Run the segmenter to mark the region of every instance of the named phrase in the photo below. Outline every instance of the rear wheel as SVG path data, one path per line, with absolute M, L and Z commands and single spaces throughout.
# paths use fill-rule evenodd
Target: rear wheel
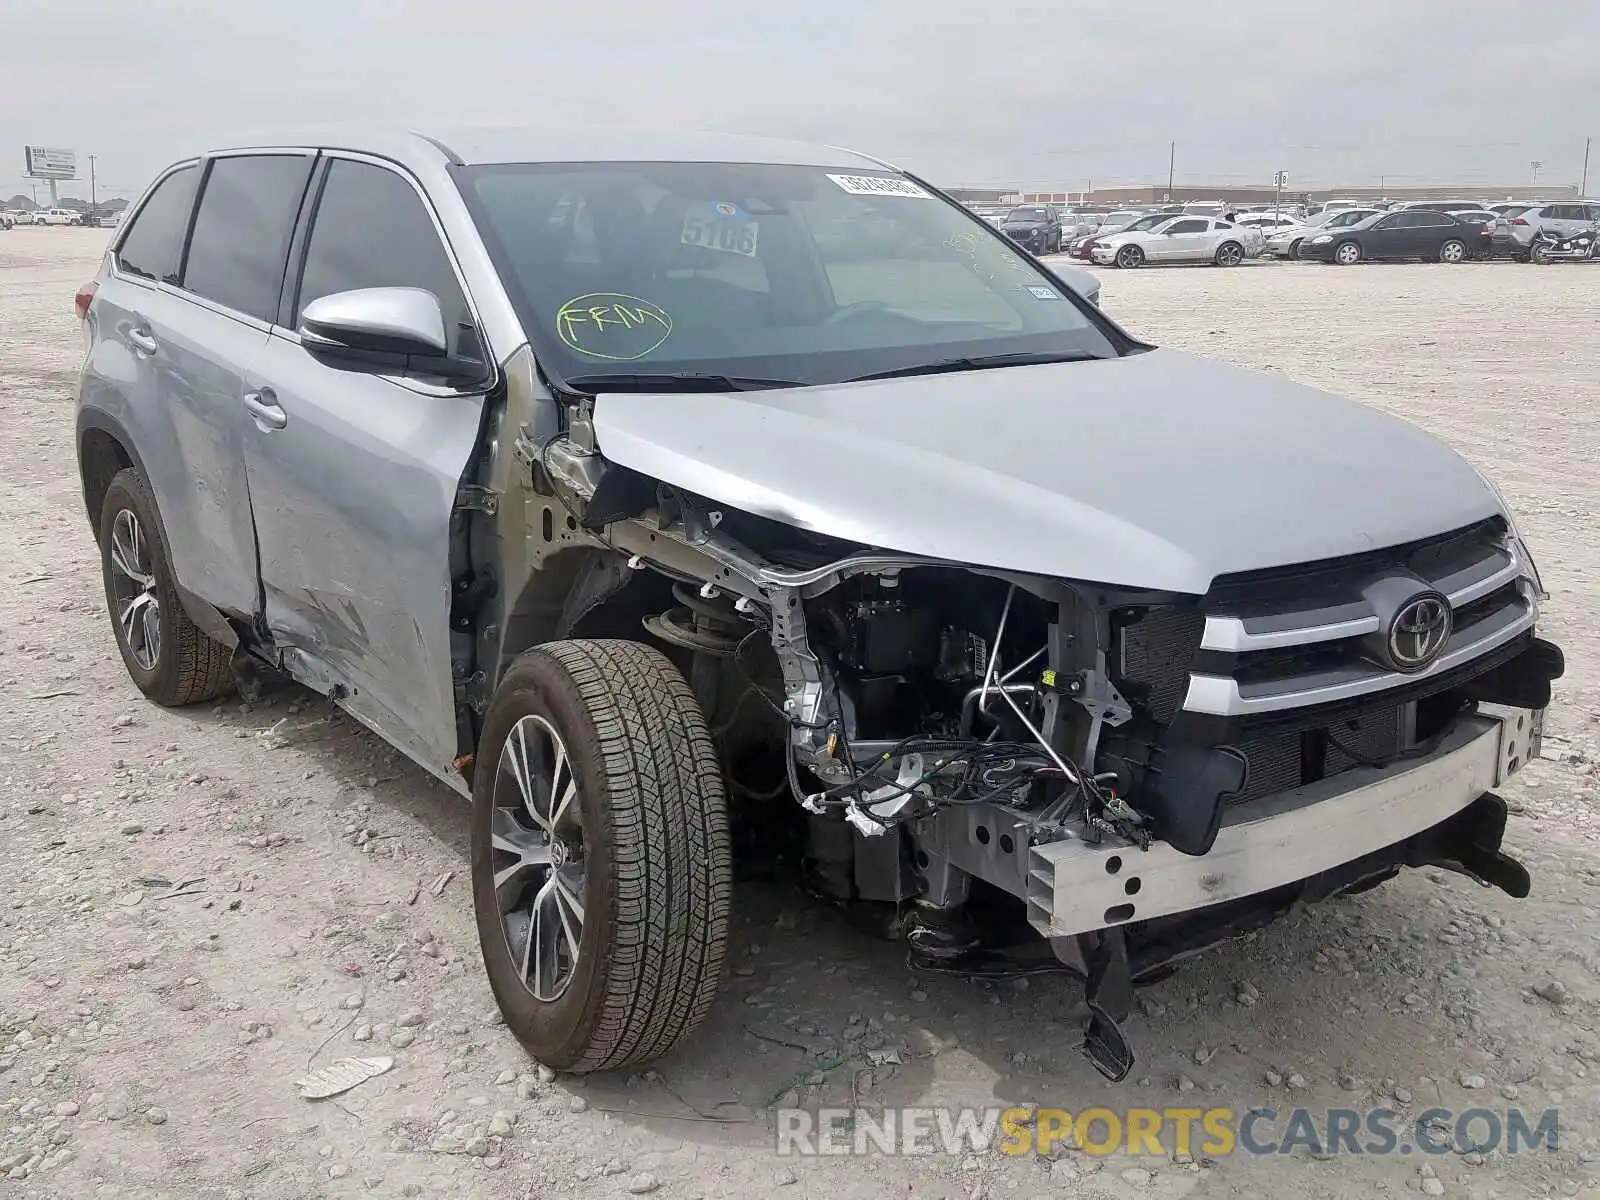
M 568 641 L 546 644 L 518 658 L 495 692 L 480 741 L 474 778 L 471 853 L 475 910 L 486 971 L 508 1025 L 533 1055 L 552 1068 L 577 1072 L 616 1068 L 657 1058 L 696 1031 L 710 1012 L 720 981 L 731 898 L 731 861 L 722 777 L 705 719 L 685 680 L 654 648 L 627 641 Z
M 1214 257 L 1215 264 L 1220 267 L 1234 267 L 1241 264 L 1245 256 L 1243 248 L 1238 243 L 1230 241 L 1222 243 L 1218 248 Z
M 1529 254 L 1529 261 L 1541 265 L 1550 265 L 1553 260 L 1549 256 L 1545 248 L 1542 244 L 1536 242 L 1530 249 Z
M 1467 249 L 1465 243 L 1457 239 L 1449 239 L 1442 244 L 1439 253 L 1440 262 L 1453 265 L 1463 262 L 1467 256 Z
M 1361 261 L 1362 253 L 1358 242 L 1348 241 L 1340 244 L 1336 249 L 1334 255 L 1334 261 L 1340 265 L 1355 265 Z
M 231 649 L 211 640 L 190 619 L 177 594 L 158 510 L 147 483 L 135 469 L 127 468 L 114 475 L 103 499 L 99 529 L 104 587 L 117 645 L 131 679 L 148 698 L 163 706 L 180 706 L 214 698 L 229 691 L 233 685 Z
M 1116 253 L 1115 262 L 1119 268 L 1128 269 L 1134 269 L 1142 266 L 1146 258 L 1143 252 L 1138 246 L 1129 245 L 1120 248 Z

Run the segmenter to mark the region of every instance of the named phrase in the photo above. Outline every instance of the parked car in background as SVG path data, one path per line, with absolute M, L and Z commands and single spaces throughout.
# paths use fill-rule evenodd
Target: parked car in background
M 1461 221 L 1441 211 L 1406 209 L 1377 215 L 1345 228 L 1323 231 L 1301 242 L 1299 257 L 1350 266 L 1363 261 L 1391 261 L 1422 260 L 1457 264 L 1488 252 L 1489 236 L 1481 226 Z
M 76 210 L 61 208 L 50 208 L 36 211 L 34 215 L 34 223 L 39 225 L 56 226 L 68 226 L 82 224 L 82 213 Z
M 1117 233 L 1143 231 L 1152 229 L 1172 219 L 1172 214 L 1157 212 L 1134 217 L 1117 226 L 1106 225 L 1092 233 L 1073 240 L 1067 250 L 1073 259 L 1092 260 L 1093 249 L 1101 241 Z
M 976 215 L 992 226 L 998 228 L 1003 222 L 1010 210 L 1010 206 L 998 205 L 977 206 L 973 210 Z
M 1268 236 L 1280 229 L 1293 227 L 1302 223 L 1301 219 L 1282 212 L 1276 213 L 1269 211 L 1245 211 L 1234 216 L 1234 223 L 1241 226 L 1255 227 Z
M 99 228 L 114 228 L 121 224 L 126 209 L 104 214 L 99 217 L 96 223 Z
M 1331 199 L 1322 203 L 1319 212 L 1334 212 L 1361 207 L 1366 207 L 1362 202 L 1352 199 Z
M 1025 204 L 1012 209 L 999 227 L 1002 233 L 1020 246 L 1034 254 L 1058 254 L 1062 248 L 1063 232 L 1060 212 L 1053 206 L 1046 204 Z
M 1275 256 L 1290 259 L 1297 258 L 1301 244 L 1307 236 L 1329 229 L 1348 227 L 1378 214 L 1381 210 L 1369 207 L 1365 208 L 1325 210 L 1308 218 L 1300 224 L 1278 229 L 1266 235 L 1266 252 Z
M 1217 266 L 1232 267 L 1260 253 L 1265 242 L 1259 230 L 1241 227 L 1214 218 L 1186 215 L 1171 218 L 1149 229 L 1128 231 L 1097 240 L 1090 255 L 1095 263 L 1129 269 L 1152 263 L 1189 263 L 1210 262 Z
M 1513 217 L 1534 206 L 1532 202 L 1513 201 L 1486 205 L 1485 207 L 1503 217 Z
M 1514 244 L 1509 228 L 1509 222 L 1504 220 L 1491 210 L 1479 207 L 1464 207 L 1445 210 L 1450 215 L 1459 220 L 1482 227 L 1489 239 L 1487 244 L 1481 251 L 1475 253 L 1474 257 L 1492 258 L 1497 254 L 1511 254 Z
M 1536 232 L 1547 230 L 1569 237 L 1585 230 L 1600 214 L 1600 204 L 1584 202 L 1569 201 L 1546 203 L 1529 207 L 1510 219 L 1506 228 L 1512 239 L 1512 251 L 1517 258 L 1527 261 Z
M 21 209 L 6 210 L 11 218 L 15 226 L 24 226 L 33 224 L 33 210 Z

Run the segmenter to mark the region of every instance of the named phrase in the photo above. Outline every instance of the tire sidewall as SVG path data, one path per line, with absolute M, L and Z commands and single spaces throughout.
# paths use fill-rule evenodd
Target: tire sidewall
M 99 517 L 99 535 L 103 586 L 114 639 L 130 677 L 144 695 L 159 696 L 175 687 L 180 655 L 175 617 L 183 611 L 171 572 L 164 529 L 147 483 L 131 469 L 118 472 L 107 489 Z M 118 512 L 130 511 L 138 521 L 147 541 L 151 572 L 155 575 L 160 618 L 161 649 L 153 668 L 147 671 L 138 664 L 126 643 L 120 625 L 113 586 L 112 531 Z
M 537 651 L 518 660 L 506 673 L 488 713 L 474 763 L 470 844 L 475 912 L 484 964 L 495 998 L 513 1031 L 536 1058 L 563 1062 L 578 1057 L 591 1040 L 594 1025 L 600 1017 L 615 924 L 615 832 L 606 803 L 605 775 L 594 725 L 574 683 L 556 660 Z M 493 896 L 493 861 L 490 834 L 495 782 L 505 741 L 518 719 L 535 714 L 548 720 L 564 741 L 579 794 L 585 858 L 584 918 L 577 969 L 565 991 L 553 1002 L 538 1002 L 519 978 Z

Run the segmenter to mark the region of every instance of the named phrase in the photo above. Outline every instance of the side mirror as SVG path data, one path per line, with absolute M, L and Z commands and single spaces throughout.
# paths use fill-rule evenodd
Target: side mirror
M 370 352 L 443 356 L 448 348 L 440 304 L 434 294 L 417 288 L 371 288 L 335 293 L 313 300 L 302 310 L 300 336 L 333 346 Z
M 487 374 L 484 363 L 451 355 L 442 310 L 437 297 L 422 288 L 382 287 L 345 291 L 313 299 L 302 311 L 298 333 L 307 352 L 336 364 L 368 369 L 411 371 L 459 381 L 483 379 Z

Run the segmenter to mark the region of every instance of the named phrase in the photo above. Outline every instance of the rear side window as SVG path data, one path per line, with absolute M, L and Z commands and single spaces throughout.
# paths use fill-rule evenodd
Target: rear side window
M 414 188 L 394 171 L 365 162 L 337 159 L 330 164 L 310 234 L 296 312 L 296 322 L 307 303 L 330 294 L 362 288 L 389 287 L 422 287 L 440 300 L 451 352 L 475 358 L 479 353 L 474 341 L 461 341 L 473 328 L 467 304 L 431 217 Z
M 117 252 L 118 265 L 127 273 L 171 284 L 177 284 L 182 244 L 191 213 L 198 176 L 198 167 L 188 166 L 173 172 L 160 183 L 128 227 Z
M 211 164 L 200 201 L 184 271 L 184 288 L 267 323 L 275 319 L 290 237 L 313 161 L 305 155 L 249 155 L 216 159 Z

